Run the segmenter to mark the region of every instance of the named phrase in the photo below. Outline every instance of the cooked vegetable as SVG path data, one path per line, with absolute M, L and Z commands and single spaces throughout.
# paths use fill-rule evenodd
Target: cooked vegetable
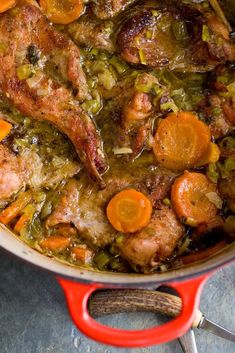
M 57 253 L 61 252 L 65 250 L 69 247 L 70 243 L 70 239 L 66 238 L 62 236 L 58 236 L 54 235 L 56 236 L 51 236 L 47 238 L 46 238 L 40 242 L 40 246 L 44 249 L 49 250 L 53 252 Z
M 230 31 L 232 31 L 232 27 L 231 26 L 226 18 L 226 17 L 218 1 L 219 0 L 209 0 L 210 5 L 211 5 L 215 12 L 225 25 L 228 29 Z
M 120 192 L 113 197 L 109 203 L 107 209 L 107 216 L 110 222 L 115 229 L 121 232 L 129 233 L 133 233 L 141 229 L 146 226 L 149 222 L 151 217 L 152 211 L 152 206 L 151 202 L 143 193 L 139 192 L 134 189 L 128 189 Z
M 99 269 L 103 269 L 108 265 L 110 261 L 110 256 L 104 251 L 99 252 L 95 257 L 94 260 L 97 265 Z
M 204 174 L 186 171 L 184 174 L 177 178 L 174 183 L 172 187 L 171 194 L 171 200 L 172 206 L 178 216 L 185 223 L 193 227 L 196 227 L 200 224 L 209 222 L 216 214 L 218 210 L 214 203 L 210 201 L 206 195 L 212 192 L 217 193 L 216 186 L 210 182 Z
M 14 218 L 18 216 L 23 209 L 29 204 L 32 199 L 32 193 L 29 191 L 27 191 L 19 195 L 19 197 L 14 202 L 0 213 L 0 222 L 1 222 L 6 225 L 10 223 Z
M 32 76 L 33 72 L 33 69 L 31 64 L 26 64 L 24 65 L 23 65 L 17 68 L 17 75 L 20 80 L 28 79 L 28 78 Z
M 165 167 L 176 171 L 196 167 L 208 150 L 210 145 L 211 136 L 210 131 L 207 125 L 201 121 L 193 114 L 189 112 L 180 112 L 177 114 L 173 113 L 169 115 L 163 120 L 160 122 L 155 135 L 153 146 L 153 150 L 158 162 L 162 164 Z
M 211 142 L 207 151 L 198 164 L 198 166 L 201 166 L 212 163 L 216 163 L 219 159 L 220 155 L 220 150 L 217 144 Z
M 172 22 L 172 30 L 174 35 L 177 40 L 182 41 L 187 40 L 189 37 L 189 35 L 187 27 L 187 23 L 183 21 L 179 20 L 176 20 Z
M 54 23 L 61 24 L 68 24 L 74 21 L 81 16 L 82 13 L 84 9 L 84 4 L 83 0 L 40 0 L 40 5 L 43 11 L 49 19 L 51 21 Z
M 14 230 L 16 233 L 20 233 L 23 228 L 32 221 L 34 215 L 36 211 L 36 207 L 34 205 L 30 204 L 25 207 L 25 208 L 22 212 L 22 214 L 20 218 L 15 225 Z
M 15 0 L 1 0 L 0 7 L 0 13 L 2 13 L 6 11 L 15 6 L 17 1 Z
M 234 67 L 235 53 L 234 35 L 230 30 L 217 1 L 191 1 L 85 0 L 0 0 L 0 13 L 17 3 L 16 7 L 0 14 L 0 220 L 28 245 L 47 255 L 76 266 L 109 271 L 147 273 L 170 270 L 176 266 L 213 255 L 221 245 L 233 240 L 235 233 L 235 75 Z
M 12 125 L 6 121 L 2 119 L 0 119 L 0 141 L 1 141 L 8 135 L 12 128 Z
M 89 249 L 82 247 L 74 247 L 71 252 L 74 259 L 75 260 L 79 263 L 82 264 L 87 264 L 91 263 L 93 255 L 92 251 L 89 250 Z

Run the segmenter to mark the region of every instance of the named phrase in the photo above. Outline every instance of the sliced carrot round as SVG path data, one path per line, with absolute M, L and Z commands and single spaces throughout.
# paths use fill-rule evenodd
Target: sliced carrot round
M 76 20 L 83 12 L 84 8 L 84 4 L 82 0 L 40 0 L 40 5 L 42 9 L 42 10 L 49 19 L 51 21 L 54 23 L 61 24 L 68 24 Z
M 1 0 L 0 3 L 0 13 L 2 13 L 8 10 L 14 6 L 16 5 L 16 0 Z
M 215 216 L 218 211 L 217 207 L 214 203 L 210 201 L 211 197 L 211 193 L 216 193 L 216 185 L 210 182 L 204 174 L 191 172 L 186 171 L 185 173 L 176 179 L 172 187 L 171 194 L 171 200 L 172 206 L 177 215 L 184 220 L 185 223 L 191 226 L 197 226 L 203 223 L 207 223 Z
M 107 207 L 107 216 L 110 222 L 115 229 L 121 232 L 129 233 L 133 233 L 141 229 L 146 226 L 149 222 L 151 217 L 152 211 L 152 205 L 150 200 L 143 193 L 139 192 L 134 189 L 127 189 L 120 192 L 113 197 L 109 203 Z
M 202 166 L 211 163 L 215 163 L 219 160 L 220 156 L 220 150 L 217 144 L 211 142 L 207 151 L 203 157 L 202 158 L 197 165 L 198 166 Z
M 208 126 L 197 118 L 197 117 L 190 112 L 181 112 L 179 113 L 173 113 L 169 115 L 161 121 L 156 132 L 153 145 L 153 150 L 158 162 L 167 168 L 176 171 L 196 167 L 198 162 L 208 150 L 211 139 L 211 134 Z

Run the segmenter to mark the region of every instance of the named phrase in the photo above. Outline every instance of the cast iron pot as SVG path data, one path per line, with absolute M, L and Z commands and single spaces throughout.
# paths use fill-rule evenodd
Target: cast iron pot
M 11 253 L 24 260 L 36 266 L 54 273 L 61 286 L 63 287 L 71 316 L 78 329 L 90 338 L 102 343 L 119 347 L 141 347 L 166 343 L 179 337 L 185 333 L 190 327 L 195 315 L 196 310 L 199 304 L 200 296 L 203 286 L 207 280 L 215 271 L 223 266 L 232 262 L 235 258 L 235 242 L 227 246 L 214 256 L 195 264 L 167 272 L 146 275 L 136 274 L 123 274 L 94 271 L 76 267 L 45 256 L 30 248 L 22 242 L 11 232 L 3 226 L 0 226 L 0 246 Z M 88 301 L 91 294 L 98 289 L 107 288 L 140 287 L 156 288 L 163 284 L 175 289 L 182 298 L 182 310 L 180 315 L 173 320 L 159 327 L 142 330 L 128 331 L 117 329 L 107 327 L 98 323 L 89 315 L 87 307 Z

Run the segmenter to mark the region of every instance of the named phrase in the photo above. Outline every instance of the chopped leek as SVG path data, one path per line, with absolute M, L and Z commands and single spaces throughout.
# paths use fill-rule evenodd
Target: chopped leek
M 110 260 L 110 256 L 104 251 L 100 251 L 94 258 L 94 261 L 97 265 L 99 269 L 103 269 L 109 264 Z
M 208 179 L 214 183 L 218 183 L 217 182 L 219 178 L 219 174 L 216 163 L 210 163 L 208 166 L 207 171 L 207 175 Z
M 128 65 L 115 56 L 113 56 L 110 60 L 111 65 L 115 68 L 118 73 L 119 74 L 123 74 L 126 70 L 127 72 L 128 66 Z
M 174 35 L 176 39 L 176 40 L 181 41 L 187 40 L 189 37 L 187 26 L 186 22 L 180 20 L 176 20 L 172 22 L 172 30 Z
M 147 65 L 146 56 L 143 50 L 141 49 L 139 49 L 139 55 L 141 63 L 141 64 L 146 65 Z
M 174 102 L 175 101 L 168 101 L 170 102 L 162 103 L 160 106 L 161 111 L 170 111 L 170 110 L 176 113 L 180 110 L 179 109 Z
M 103 72 L 99 73 L 98 76 L 99 81 L 103 86 L 105 89 L 110 90 L 114 87 L 116 83 L 116 79 L 115 79 L 110 70 L 106 69 L 104 69 Z
M 211 41 L 210 40 L 210 34 L 208 26 L 204 25 L 203 24 L 202 31 L 202 41 L 207 42 Z

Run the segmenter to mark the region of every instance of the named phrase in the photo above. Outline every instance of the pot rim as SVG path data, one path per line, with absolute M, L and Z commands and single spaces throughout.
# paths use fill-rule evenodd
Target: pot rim
M 66 278 L 75 281 L 83 283 L 99 283 L 113 287 L 117 286 L 132 287 L 144 286 L 183 281 L 188 279 L 197 277 L 204 274 L 212 272 L 221 267 L 235 261 L 235 242 L 227 246 L 214 256 L 202 262 L 195 263 L 192 265 L 164 272 L 149 274 L 131 274 L 108 272 L 93 270 L 71 265 L 40 253 L 36 250 L 30 247 L 16 236 L 16 235 L 3 225 L 0 225 L 0 247 L 18 258 L 52 274 Z

